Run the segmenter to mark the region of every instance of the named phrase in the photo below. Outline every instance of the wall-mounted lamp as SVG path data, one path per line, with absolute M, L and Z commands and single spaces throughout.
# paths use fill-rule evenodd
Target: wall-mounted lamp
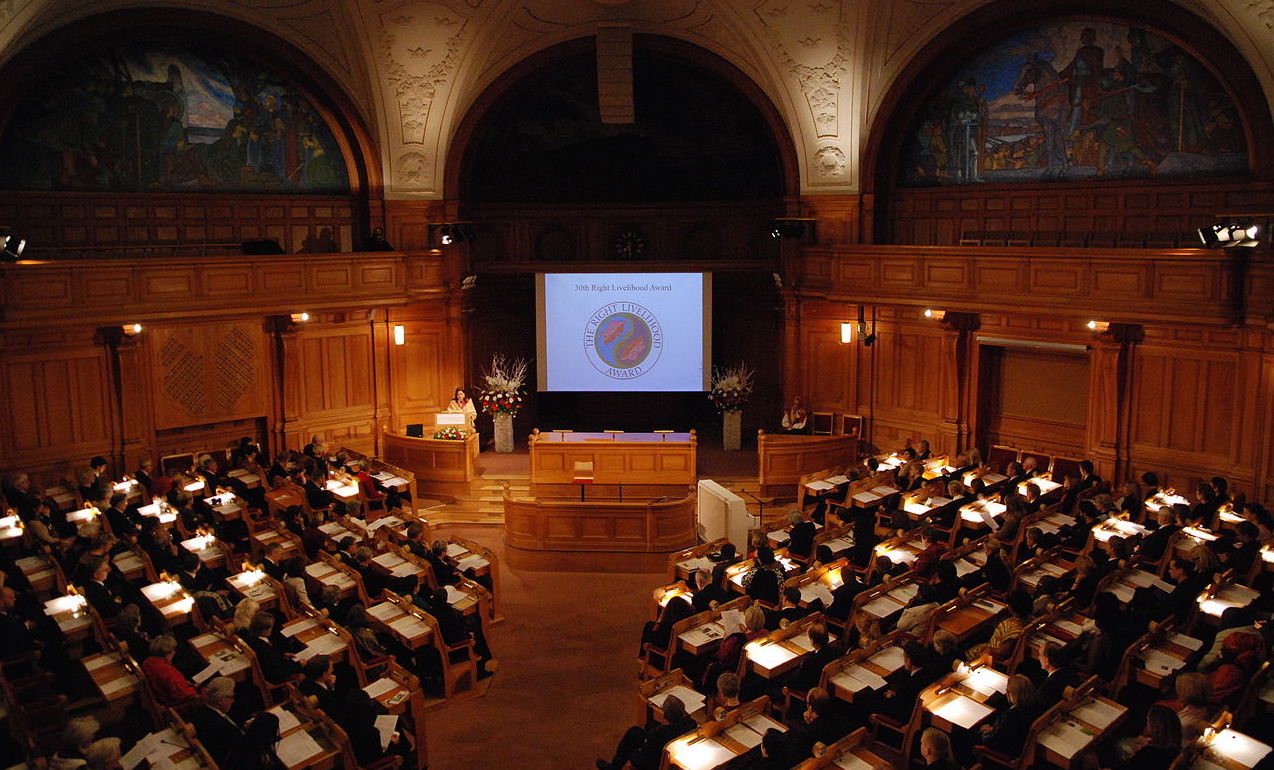
M 18 261 L 26 247 L 26 240 L 19 238 L 6 230 L 8 229 L 0 228 L 4 231 L 0 238 L 0 257 L 7 261 Z
M 126 336 L 130 337 L 141 333 L 143 329 L 143 325 L 139 323 L 135 323 L 131 324 L 126 324 L 121 327 L 122 333 Z
M 930 308 L 926 308 L 923 314 L 926 319 L 941 321 L 945 318 L 946 311 L 942 310 L 935 310 Z
M 841 322 L 841 344 L 850 344 L 856 341 L 861 341 L 864 346 L 871 346 L 877 339 L 874 312 L 870 331 L 865 318 L 865 309 L 860 305 L 858 309 L 858 319 L 856 323 L 846 322 Z
M 310 314 L 307 312 L 301 312 L 299 313 L 294 313 L 290 314 L 291 321 L 295 323 L 307 322 L 310 318 Z
M 1096 333 L 1103 333 L 1107 332 L 1110 326 L 1110 322 L 1091 320 L 1086 323 L 1088 328 Z
M 393 325 L 392 329 L 394 345 L 401 346 L 405 344 L 405 325 Z

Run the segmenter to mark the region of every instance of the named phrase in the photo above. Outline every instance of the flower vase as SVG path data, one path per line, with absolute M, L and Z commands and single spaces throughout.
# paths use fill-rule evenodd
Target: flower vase
M 731 410 L 723 413 L 723 447 L 725 451 L 739 451 L 741 447 L 741 410 Z
M 512 453 L 514 449 L 513 414 L 506 412 L 500 412 L 493 415 L 495 444 L 495 452 L 500 453 Z

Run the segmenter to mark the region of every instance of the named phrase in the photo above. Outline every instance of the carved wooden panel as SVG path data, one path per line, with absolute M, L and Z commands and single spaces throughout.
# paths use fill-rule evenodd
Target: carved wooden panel
M 303 332 L 299 344 L 299 357 L 298 368 L 302 372 L 301 399 L 297 412 L 301 420 L 312 420 L 321 417 L 323 413 L 356 410 L 370 411 L 374 405 L 371 381 L 368 375 L 371 368 L 371 336 L 368 327 L 361 329 L 319 333 Z
M 105 348 L 86 348 L 78 350 L 48 351 L 25 354 L 9 354 L 4 360 L 0 381 L 1 407 L 0 421 L 5 427 L 0 434 L 6 467 L 26 467 L 64 461 L 80 461 L 94 454 L 110 454 L 115 411 L 112 407 L 109 368 Z M 20 457 L 24 462 L 13 462 Z
M 1238 460 L 1237 431 L 1238 400 L 1243 394 L 1236 356 L 1211 354 L 1206 352 L 1147 347 L 1137 353 L 1133 426 L 1133 441 L 1138 457 L 1144 459 L 1146 451 L 1162 450 L 1199 456 L 1203 455 Z
M 807 409 L 813 411 L 852 411 L 856 408 L 855 393 L 852 383 L 851 359 L 852 347 L 840 342 L 839 322 L 821 321 L 802 326 L 801 351 L 803 394 Z
M 154 424 L 158 430 L 264 416 L 269 402 L 269 348 L 261 321 L 242 320 L 177 326 L 153 326 L 147 329 L 146 344 L 151 354 L 151 370 L 156 378 Z

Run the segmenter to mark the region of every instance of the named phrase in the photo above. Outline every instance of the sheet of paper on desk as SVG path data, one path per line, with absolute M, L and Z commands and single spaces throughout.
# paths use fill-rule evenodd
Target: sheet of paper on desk
M 949 722 L 968 730 L 995 711 L 995 710 L 962 695 L 955 695 L 949 698 L 936 708 L 930 709 L 933 714 Z
M 346 645 L 344 641 L 339 635 L 331 633 L 325 633 L 310 641 L 309 646 L 317 649 L 320 653 L 330 655 L 345 649 Z
M 1150 587 L 1158 577 L 1154 574 L 1141 570 L 1134 569 L 1129 571 L 1122 579 L 1126 582 L 1137 587 Z
M 984 524 L 992 529 L 993 531 L 998 530 L 1000 525 L 989 511 L 980 508 L 977 512 Z
M 828 477 L 825 481 L 830 484 L 835 486 L 845 484 L 849 482 L 849 478 L 844 475 L 838 475 L 836 476 Z
M 446 586 L 447 600 L 448 604 L 454 604 L 469 598 L 470 595 L 457 589 L 453 586 L 449 585 Z
M 282 706 L 277 706 L 268 710 L 279 718 L 279 730 L 280 734 L 284 734 L 299 726 L 300 722 L 297 716 L 287 709 Z
M 826 541 L 822 544 L 831 549 L 835 554 L 853 547 L 855 542 L 845 537 L 838 537 Z
M 159 739 L 154 733 L 150 733 L 142 738 L 126 753 L 120 758 L 119 762 L 123 770 L 132 770 L 153 751 L 155 745 Z
M 1167 674 L 1185 666 L 1185 662 L 1156 649 L 1151 648 L 1143 652 L 1141 656 L 1145 669 L 1154 673 Z
M 415 565 L 407 561 L 396 566 L 390 570 L 390 574 L 395 577 L 404 577 L 416 574 L 421 570 Z
M 809 633 L 807 632 L 788 638 L 788 643 L 800 649 L 805 652 L 809 652 L 813 650 L 813 645 Z
M 383 677 L 363 688 L 364 692 L 371 697 L 376 698 L 382 695 L 397 689 L 399 685 L 397 681 L 389 677 Z
M 1224 729 L 1214 737 L 1209 747 L 1208 753 L 1224 757 L 1239 763 L 1246 767 L 1255 767 L 1271 750 L 1270 746 L 1232 729 Z
M 708 738 L 685 742 L 678 740 L 671 743 L 666 747 L 670 758 L 683 770 L 712 770 L 731 760 L 736 756 L 734 752 L 714 739 Z
M 880 618 L 885 618 L 893 614 L 902 610 L 903 605 L 886 595 L 877 598 L 863 605 L 861 609 L 871 615 Z
M 900 646 L 892 645 L 879 651 L 868 658 L 869 662 L 878 667 L 886 670 L 890 672 L 896 671 L 903 666 L 904 658 L 903 652 Z
M 864 491 L 853 495 L 854 500 L 864 504 L 870 504 L 881 499 L 881 496 L 869 491 Z
M 1256 600 L 1260 596 L 1259 592 L 1245 586 L 1231 584 L 1222 588 L 1216 595 L 1218 599 L 1222 599 L 1243 606 Z
M 403 636 L 407 638 L 414 638 L 423 634 L 429 631 L 429 627 L 426 623 L 412 615 L 408 614 L 390 623 L 389 627 Z
M 137 684 L 137 677 L 131 674 L 124 674 L 105 683 L 101 687 L 102 693 L 108 697 L 113 694 L 124 690 Z
M 454 558 L 468 552 L 468 549 L 456 543 L 448 543 L 446 551 L 446 555 Z
M 386 552 L 375 557 L 371 560 L 386 569 L 390 569 L 404 561 L 400 556 L 391 552 Z
M 768 539 L 776 544 L 787 542 L 790 538 L 790 532 L 783 529 L 771 531 L 767 535 Z
M 955 562 L 957 577 L 962 577 L 979 569 L 979 566 L 963 558 L 956 561 Z
M 810 602 L 816 599 L 822 600 L 824 607 L 831 605 L 833 598 L 831 591 L 824 584 L 815 582 L 804 586 L 800 589 L 801 593 L 801 600 L 805 602 Z
M 480 569 L 489 565 L 489 561 L 480 555 L 475 554 L 471 554 L 457 562 L 458 570 L 465 571 Z
M 918 584 L 914 583 L 907 583 L 894 589 L 889 592 L 889 596 L 894 599 L 903 602 L 904 604 L 908 603 L 917 595 L 919 588 Z
M 300 622 L 287 625 L 281 630 L 282 636 L 290 638 L 304 631 L 310 630 L 318 625 L 318 620 L 314 618 L 308 618 Z
M 215 662 L 210 664 L 204 669 L 197 673 L 192 677 L 192 681 L 197 685 L 201 684 L 216 675 L 220 669 L 220 662 Z
M 682 685 L 677 685 L 667 690 L 648 698 L 649 702 L 658 708 L 662 709 L 668 697 L 675 696 L 682 701 L 687 713 L 692 714 L 706 705 L 706 698 L 700 693 Z
M 965 685 L 984 695 L 989 696 L 995 693 L 1004 693 L 1007 688 L 1008 677 L 998 671 L 985 667 L 980 667 L 969 674 L 964 681 Z
M 81 659 L 87 671 L 92 671 L 121 661 L 121 657 L 117 654 L 109 653 L 104 653 L 100 654 L 94 655 Z
M 978 599 L 972 602 L 973 606 L 993 614 L 1000 612 L 1005 606 L 986 599 Z
M 1114 594 L 1121 603 L 1128 603 L 1132 601 L 1135 591 L 1133 587 L 1120 583 L 1116 583 L 1107 590 Z
M 382 750 L 387 750 L 394 733 L 397 728 L 398 715 L 378 715 L 375 720 L 375 726 L 379 733 L 381 742 Z
M 723 636 L 723 629 L 715 625 L 710 624 L 697 628 L 688 630 L 680 634 L 679 638 L 687 644 L 695 647 L 699 647 Z
M 1100 700 L 1093 700 L 1088 703 L 1074 710 L 1072 716 L 1096 728 L 1104 730 L 1127 709 L 1114 706 Z
M 787 728 L 782 724 L 770 718 L 763 714 L 753 714 L 741 720 L 741 723 L 746 725 L 756 732 L 760 735 L 764 735 L 769 729 L 776 729 L 782 732 L 786 732 Z
M 772 670 L 797 658 L 798 654 L 777 643 L 759 645 L 751 644 L 745 648 L 748 659 L 763 668 Z
M 825 491 L 834 489 L 834 485 L 826 481 L 820 481 L 822 480 L 810 482 L 805 485 L 806 489 L 816 492 Z
M 1053 623 L 1056 627 L 1074 636 L 1079 636 L 1083 630 L 1079 624 L 1069 620 L 1060 620 Z
M 1048 749 L 1069 760 L 1081 751 L 1091 742 L 1092 736 L 1064 722 L 1058 722 L 1051 725 L 1039 734 L 1039 743 Z
M 1166 638 L 1166 641 L 1178 646 L 1183 647 L 1192 651 L 1198 651 L 1203 645 L 1202 640 L 1187 636 L 1181 633 L 1175 633 L 1171 636 Z
M 851 753 L 848 753 L 843 755 L 834 762 L 834 767 L 840 770 L 874 770 L 871 764 Z
M 703 569 L 710 570 L 714 568 L 716 563 L 705 557 L 696 557 L 698 558 L 689 559 L 678 563 L 678 567 L 688 572 L 692 572 Z
M 762 736 L 753 730 L 745 724 L 735 724 L 725 730 L 725 734 L 750 750 L 754 747 L 760 745 Z
M 846 668 L 835 677 L 832 681 L 854 692 L 866 687 L 875 690 L 879 690 L 887 687 L 887 681 L 876 673 L 859 665 L 853 665 Z
M 276 746 L 275 750 L 279 760 L 287 767 L 294 767 L 302 764 L 307 760 L 323 751 L 321 747 L 306 731 L 297 731 L 281 739 Z
M 401 613 L 403 611 L 397 605 L 391 602 L 386 601 L 377 604 L 368 609 L 367 613 L 377 620 L 384 621 Z

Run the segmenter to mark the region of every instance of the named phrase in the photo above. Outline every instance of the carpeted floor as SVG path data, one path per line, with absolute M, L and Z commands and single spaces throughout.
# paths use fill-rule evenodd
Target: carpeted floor
M 432 770 L 482 770 L 500 766 L 523 770 L 568 770 L 593 768 L 596 757 L 609 756 L 623 731 L 638 718 L 636 655 L 641 628 L 649 612 L 651 590 L 663 582 L 663 574 L 511 572 L 505 565 L 501 527 L 450 526 L 439 529 L 439 535 L 456 534 L 492 548 L 501 559 L 502 610 L 507 620 L 491 628 L 489 643 L 500 665 L 485 696 L 439 707 L 428 713 L 429 758 Z

